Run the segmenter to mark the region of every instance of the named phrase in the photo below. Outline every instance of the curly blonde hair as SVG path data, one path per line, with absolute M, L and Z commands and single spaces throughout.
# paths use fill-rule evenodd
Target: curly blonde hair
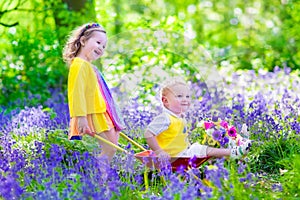
M 106 34 L 106 32 L 104 28 L 100 25 L 97 23 L 87 23 L 89 24 L 85 24 L 78 27 L 71 32 L 63 49 L 63 59 L 69 66 L 74 58 L 75 58 L 81 47 L 81 43 L 80 40 L 84 35 L 85 40 L 88 40 L 91 36 L 94 31 L 97 31 L 102 32 Z
M 173 77 L 163 82 L 161 86 L 161 97 L 165 96 L 168 94 L 166 93 L 172 92 L 172 87 L 180 84 L 186 86 L 188 89 L 188 85 L 186 81 L 181 77 Z

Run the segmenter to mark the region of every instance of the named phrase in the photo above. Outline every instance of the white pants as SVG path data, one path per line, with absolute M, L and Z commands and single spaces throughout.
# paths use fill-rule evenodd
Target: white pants
M 198 144 L 200 143 L 193 143 L 192 145 L 177 155 L 177 157 L 194 157 L 192 156 L 201 157 L 206 157 L 207 155 L 207 147 L 209 146 Z

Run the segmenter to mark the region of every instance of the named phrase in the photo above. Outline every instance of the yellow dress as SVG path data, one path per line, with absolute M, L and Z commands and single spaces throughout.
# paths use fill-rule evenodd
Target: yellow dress
M 107 112 L 103 113 L 91 114 L 87 115 L 88 125 L 93 133 L 101 133 L 105 131 L 107 131 L 113 128 L 114 128 L 114 126 Z M 80 139 L 81 139 L 81 134 L 78 129 L 78 119 L 77 117 L 73 117 L 72 119 L 71 117 L 70 125 L 69 140 Z
M 97 77 L 95 73 L 92 65 L 88 62 L 80 58 L 76 57 L 73 61 L 70 67 L 68 81 L 68 99 L 71 121 L 70 119 L 70 124 L 69 139 L 81 139 L 81 134 L 78 130 L 78 116 L 87 116 L 88 124 L 92 132 L 99 133 L 110 130 L 114 125 L 107 111 L 105 101 L 102 94 L 98 84 Z

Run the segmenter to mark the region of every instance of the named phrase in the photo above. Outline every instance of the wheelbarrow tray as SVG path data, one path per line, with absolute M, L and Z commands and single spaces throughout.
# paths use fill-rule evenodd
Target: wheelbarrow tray
M 146 150 L 135 154 L 135 158 L 136 158 L 142 162 L 148 167 L 151 169 L 155 168 L 156 169 L 160 169 L 168 166 L 168 164 L 171 164 L 172 170 L 173 171 L 185 170 L 193 168 L 197 168 L 199 167 L 205 162 L 211 158 L 209 157 L 171 157 L 169 161 L 170 162 L 165 161 L 161 161 L 154 153 L 154 152 L 150 150 Z
M 155 168 L 156 169 L 161 169 L 165 167 L 167 167 L 170 162 L 172 169 L 172 171 L 185 170 L 193 168 L 197 168 L 205 162 L 211 158 L 209 157 L 195 157 L 197 156 L 191 157 L 171 157 L 170 161 L 168 163 L 167 161 L 163 161 L 157 157 L 153 151 L 149 150 L 147 150 L 143 147 L 134 141 L 123 133 L 120 133 L 121 136 L 125 138 L 129 141 L 131 142 L 142 150 L 142 152 L 138 153 L 135 154 L 135 158 L 136 158 L 142 162 L 148 167 L 151 169 Z M 94 134 L 90 136 L 96 137 L 99 140 L 104 142 L 109 145 L 123 152 L 128 153 L 126 150 L 103 138 L 98 135 Z

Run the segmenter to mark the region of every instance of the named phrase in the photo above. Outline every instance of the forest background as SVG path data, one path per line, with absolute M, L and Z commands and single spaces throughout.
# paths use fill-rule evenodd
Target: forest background
M 185 1 L 175 0 L 143 0 L 139 1 L 111 0 L 100 1 L 90 0 L 1 0 L 0 5 L 0 97 L 0 105 L 10 108 L 41 104 L 50 97 L 54 90 L 65 93 L 67 80 L 68 69 L 62 58 L 62 48 L 70 31 L 75 27 L 87 22 L 99 22 L 107 31 L 109 39 L 108 49 L 104 59 L 97 63 L 99 67 L 115 66 L 109 70 L 107 80 L 113 85 L 117 85 L 125 74 L 133 74 L 137 71 L 142 71 L 138 84 L 143 84 L 145 90 L 150 89 L 152 80 L 146 80 L 152 69 L 159 65 L 163 67 L 165 71 L 184 70 L 187 76 L 195 79 L 201 70 L 198 66 L 205 65 L 212 65 L 218 67 L 227 67 L 231 70 L 248 69 L 256 71 L 263 69 L 271 71 L 277 66 L 281 68 L 299 69 L 300 63 L 300 36 L 298 32 L 300 28 L 300 2 L 289 0 L 273 0 L 269 1 L 255 0 L 244 1 L 240 0 L 189 0 Z M 164 35 L 168 40 L 163 42 Z
M 109 199 L 197 199 L 229 199 L 233 196 L 239 199 L 299 199 L 300 183 L 299 142 L 300 124 L 299 109 L 300 67 L 300 36 L 298 32 L 300 24 L 300 1 L 284 0 L 225 0 L 221 1 L 213 0 L 129 0 L 0 0 L 0 183 L 0 199 L 82 199 L 86 198 Z M 181 178 L 178 173 L 166 174 L 167 185 L 157 177 L 153 176 L 147 192 L 146 177 L 140 175 L 145 172 L 144 166 L 130 155 L 117 153 L 112 165 L 107 165 L 108 179 L 102 173 L 96 159 L 100 149 L 96 140 L 91 137 L 85 137 L 80 141 L 69 141 L 67 136 L 70 119 L 66 95 L 68 72 L 68 66 L 63 62 L 62 51 L 69 33 L 76 27 L 89 22 L 98 22 L 107 30 L 108 43 L 104 56 L 94 64 L 102 71 L 121 110 L 126 124 L 126 135 L 148 149 L 144 136 L 145 128 L 161 108 L 158 92 L 161 81 L 169 76 L 177 75 L 184 76 L 194 90 L 192 94 L 193 106 L 186 116 L 189 122 L 189 138 L 191 142 L 210 143 L 218 147 L 214 140 L 208 140 L 201 122 L 211 119 L 211 115 L 218 111 L 221 117 L 227 120 L 239 130 L 245 122 L 248 126 L 250 139 L 255 141 L 247 157 L 237 162 L 221 159 L 212 159 L 194 170 L 197 178 Z M 121 138 L 118 143 L 122 148 L 138 152 L 135 147 Z M 99 188 L 99 181 L 103 183 Z

